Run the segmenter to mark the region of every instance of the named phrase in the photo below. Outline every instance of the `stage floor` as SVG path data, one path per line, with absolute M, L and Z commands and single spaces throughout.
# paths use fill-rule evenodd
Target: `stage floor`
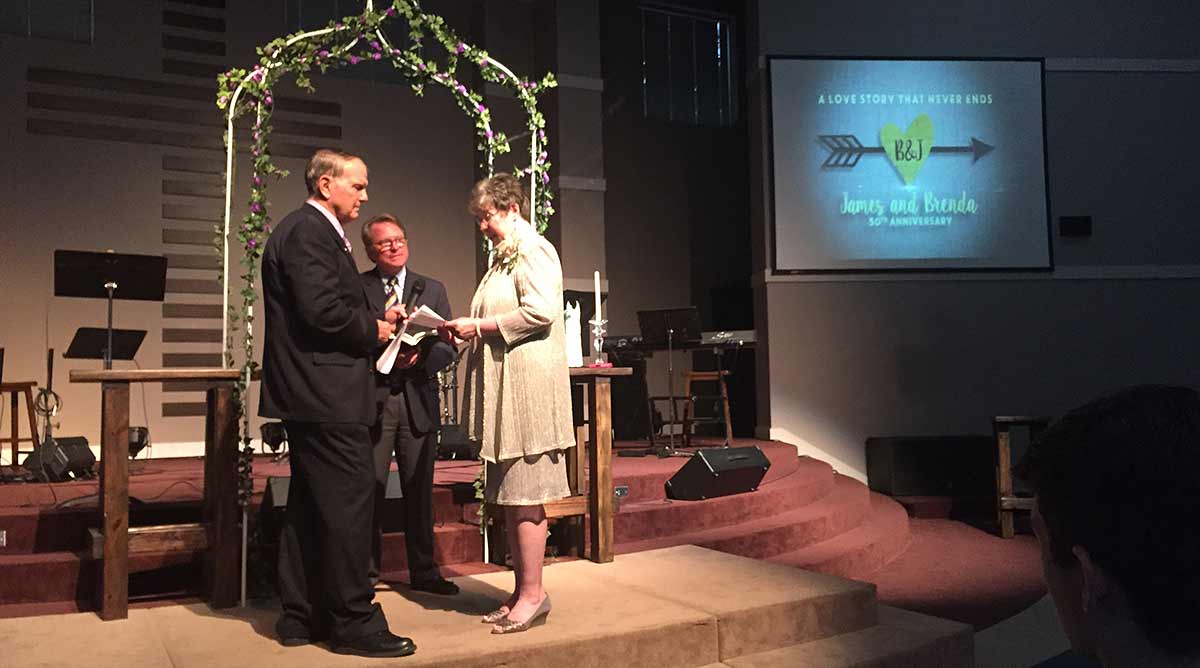
M 258 607 L 215 611 L 200 603 L 131 610 L 128 620 L 104 622 L 91 613 L 0 620 L 5 664 L 17 666 L 172 668 L 239 666 L 298 668 L 309 666 L 453 666 L 457 668 L 497 666 L 597 668 L 611 666 L 713 666 L 858 665 L 866 659 L 879 666 L 968 666 L 972 657 L 971 627 L 876 605 L 872 585 L 766 563 L 692 546 L 681 546 L 621 556 L 608 565 L 575 560 L 547 566 L 544 578 L 554 606 L 546 624 L 524 633 L 496 637 L 477 617 L 497 606 L 513 582 L 511 573 L 501 572 L 454 578 L 463 590 L 458 597 L 442 597 L 384 588 L 376 593 L 394 632 L 412 637 L 419 648 L 414 656 L 396 659 L 369 659 L 336 655 L 321 646 L 282 648 L 272 634 L 277 607 Z

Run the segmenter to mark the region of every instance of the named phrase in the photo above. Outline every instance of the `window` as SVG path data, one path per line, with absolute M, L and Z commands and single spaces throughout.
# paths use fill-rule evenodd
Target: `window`
M 94 25 L 94 0 L 0 0 L 0 33 L 89 44 L 93 43 Z
M 667 5 L 644 3 L 640 6 L 641 20 L 643 116 L 681 124 L 705 126 L 731 126 L 737 118 L 732 51 L 734 20 L 732 16 Z

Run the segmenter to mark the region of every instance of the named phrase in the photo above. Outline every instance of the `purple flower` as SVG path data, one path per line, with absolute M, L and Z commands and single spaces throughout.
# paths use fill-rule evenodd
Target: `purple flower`
M 340 30 L 344 28 L 344 24 L 340 22 L 336 22 L 334 28 Z
M 550 182 L 550 178 L 548 174 L 549 173 L 543 173 L 542 178 L 542 180 L 544 184 L 548 184 Z
M 506 79 L 506 75 L 502 72 L 498 74 L 498 80 L 501 81 L 505 81 Z
M 378 52 L 372 54 L 372 59 L 377 61 L 382 59 L 382 54 Z
M 460 83 L 455 86 L 455 89 L 461 94 L 466 94 L 467 90 L 465 86 L 464 85 Z
M 485 131 L 485 135 L 489 140 L 493 138 L 493 132 L 490 128 Z
M 253 204 L 252 202 L 251 208 L 252 212 L 256 213 L 260 213 L 262 211 L 262 207 L 261 206 L 258 202 L 254 202 Z
M 487 58 L 484 58 L 480 60 L 479 64 L 481 68 L 485 68 L 489 66 L 489 62 Z
M 461 54 L 465 53 L 466 49 L 467 49 L 466 45 L 461 42 L 457 44 L 456 48 L 456 52 L 461 55 Z
M 218 103 L 219 105 L 224 106 L 228 103 L 228 97 L 223 95 L 219 98 Z
M 247 243 L 247 247 L 250 249 L 254 249 L 257 245 L 257 244 L 256 240 L 252 239 L 250 239 Z
M 389 17 L 394 16 L 396 12 L 395 8 L 391 6 L 390 6 L 385 10 L 384 14 Z
M 329 50 L 322 49 L 317 54 L 319 58 L 324 58 L 328 57 L 330 54 Z
M 372 40 L 369 44 L 372 49 L 375 50 L 380 50 L 381 48 L 381 44 L 376 40 Z
M 264 231 L 266 234 L 270 234 L 271 228 L 270 224 L 265 224 L 264 227 Z
M 483 113 L 486 111 L 486 107 L 481 103 L 477 103 L 476 108 L 479 113 Z
M 359 63 L 361 59 L 357 56 L 351 55 L 349 59 L 350 64 L 355 65 Z
M 273 98 L 271 95 L 267 95 L 264 100 L 264 103 L 268 106 L 272 106 L 273 104 Z
M 418 64 L 418 69 L 422 70 L 420 71 L 425 71 L 426 69 L 426 65 L 423 61 Z
M 260 187 L 263 185 L 263 181 L 260 176 L 256 174 L 254 177 L 253 182 L 255 186 Z

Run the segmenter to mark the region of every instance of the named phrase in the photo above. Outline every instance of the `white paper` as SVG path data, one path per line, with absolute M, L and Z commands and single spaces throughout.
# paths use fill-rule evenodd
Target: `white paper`
M 402 339 L 409 325 L 434 329 L 438 327 L 445 322 L 443 318 L 426 305 L 420 305 L 397 331 L 388 346 L 375 365 L 378 372 L 386 375 L 390 373 L 402 344 Z
M 580 302 L 569 303 L 566 306 L 564 314 L 566 354 L 569 367 L 583 367 L 583 362 L 580 315 Z

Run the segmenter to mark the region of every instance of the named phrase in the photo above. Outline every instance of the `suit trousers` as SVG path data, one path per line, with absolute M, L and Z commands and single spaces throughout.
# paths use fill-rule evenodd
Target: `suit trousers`
M 373 602 L 374 590 L 367 573 L 370 558 L 374 471 L 367 425 L 345 423 L 320 423 L 285 421 L 290 451 L 291 480 L 280 540 L 278 571 L 282 613 L 279 628 L 306 629 L 315 637 L 327 633 L 331 639 L 346 642 L 388 628 L 381 606 Z
M 434 467 L 436 456 L 435 433 L 416 434 L 411 427 L 412 421 L 403 389 L 396 389 L 387 395 L 379 411 L 380 418 L 372 431 L 375 462 L 375 505 L 372 546 L 371 577 L 377 579 L 381 573 L 383 519 L 386 512 L 386 484 L 393 453 L 396 459 L 402 494 L 403 525 L 410 582 L 427 582 L 441 576 L 434 558 L 433 506 L 432 501 Z

